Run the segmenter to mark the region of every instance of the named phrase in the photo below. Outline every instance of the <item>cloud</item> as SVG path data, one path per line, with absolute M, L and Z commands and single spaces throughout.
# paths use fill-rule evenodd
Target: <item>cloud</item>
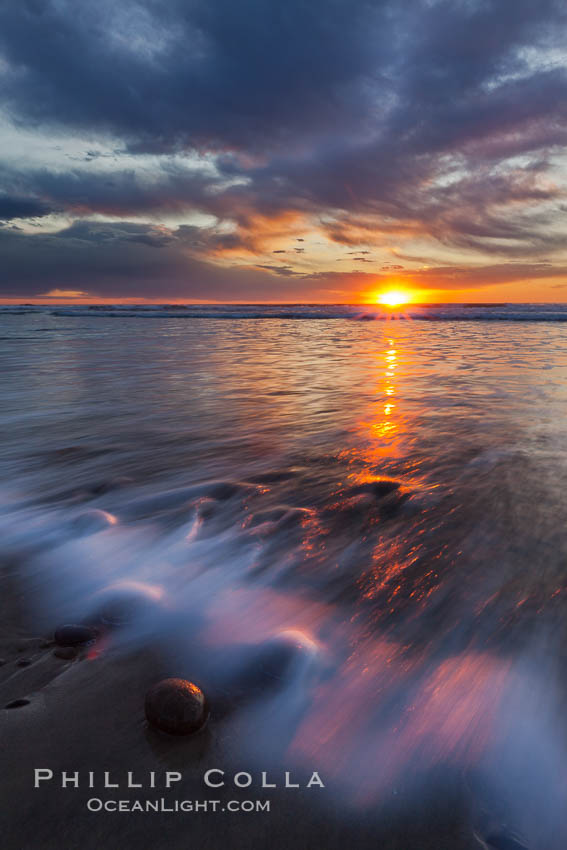
M 273 274 L 286 277 L 290 277 L 300 274 L 288 265 L 284 266 L 277 266 L 269 264 L 257 264 L 256 268 L 272 272 Z
M 50 274 L 77 275 L 91 283 L 97 268 L 102 280 L 120 281 L 144 259 L 138 278 L 142 290 L 170 275 L 175 289 L 193 272 L 226 279 L 226 292 L 237 294 L 247 273 L 267 289 L 316 285 L 304 269 L 311 262 L 324 274 L 327 258 L 297 257 L 298 266 L 257 264 L 286 239 L 302 242 L 314 232 L 329 244 L 350 247 L 357 263 L 365 262 L 369 247 L 383 271 L 386 257 L 431 253 L 434 268 L 497 268 L 502 260 L 519 260 L 528 269 L 547 257 L 563 269 L 562 209 L 565 205 L 565 170 L 560 151 L 567 141 L 567 69 L 562 42 L 567 13 L 563 0 L 350 0 L 291 0 L 284 4 L 197 0 L 85 0 L 78 15 L 73 0 L 24 0 L 0 5 L 1 104 L 16 130 L 43 139 L 52 159 L 19 155 L 17 144 L 0 165 L 0 222 L 64 215 L 73 223 L 54 234 L 24 235 L 2 227 L 3 239 L 9 238 L 10 273 L 24 292 L 39 282 L 45 261 Z M 70 146 L 58 159 L 54 151 L 62 138 Z M 176 226 L 202 217 L 214 224 Z M 71 141 L 86 138 L 84 151 Z M 227 263 L 241 263 L 238 275 Z
M 364 3 L 352 4 L 339 0 L 330 7 L 318 1 L 308 5 L 296 0 L 274 6 L 253 0 L 187 3 L 183 0 L 126 0 L 118 5 L 110 0 L 85 0 L 78 16 L 72 0 L 26 2 L 4 5 L 0 10 L 1 48 L 9 70 L 3 89 L 7 105 L 29 124 L 79 127 L 125 139 L 130 149 L 160 152 L 190 146 L 233 148 L 247 153 L 264 151 L 267 145 L 283 150 L 301 143 L 305 136 L 317 138 L 334 128 L 337 108 L 358 122 L 361 97 L 370 106 L 372 94 L 351 99 L 352 90 L 371 68 L 376 51 L 388 49 L 383 24 L 389 9 Z
M 301 300 L 304 284 L 302 278 L 294 275 L 293 270 L 276 267 L 276 275 L 271 268 L 220 266 L 188 254 L 183 234 L 174 233 L 171 241 L 159 249 L 144 239 L 124 238 L 124 226 L 111 223 L 93 223 L 79 239 L 74 226 L 55 233 L 38 235 L 0 229 L 0 254 L 2 258 L 2 273 L 0 277 L 0 297 L 16 298 L 24 292 L 34 297 L 38 292 L 50 293 L 68 291 L 88 293 L 91 298 L 183 298 L 188 300 L 253 301 Z M 321 279 L 320 283 L 313 282 L 313 290 L 318 292 L 320 301 L 328 297 L 326 280 Z M 140 237 L 146 233 L 146 226 L 130 224 L 125 232 L 131 236 L 137 227 Z
M 172 243 L 176 238 L 172 231 L 162 226 L 124 222 L 109 222 L 75 221 L 72 225 L 54 233 L 52 237 L 66 241 L 70 240 L 101 245 L 105 243 L 139 243 L 154 248 L 162 248 Z
M 492 265 L 464 266 L 441 266 L 419 269 L 404 275 L 404 284 L 413 289 L 443 291 L 480 289 L 503 285 L 530 284 L 534 285 L 534 294 L 537 294 L 537 285 L 544 281 L 550 288 L 557 285 L 550 282 L 558 278 L 567 278 L 567 263 L 561 266 L 548 263 L 501 262 Z M 307 278 L 321 286 L 325 284 L 330 290 L 333 286 L 348 286 L 351 292 L 368 292 L 392 281 L 390 274 L 371 274 L 363 272 L 347 273 L 324 271 L 310 276 Z
M 88 297 L 89 293 L 79 290 L 74 290 L 60 289 L 56 288 L 45 293 L 41 293 L 38 297 L 56 298 L 67 298 L 74 299 L 84 297 Z
M 213 208 L 220 204 L 206 193 L 215 182 L 210 175 L 187 166 L 181 167 L 166 160 L 162 163 L 156 164 L 150 172 L 128 168 L 109 171 L 94 171 L 84 167 L 50 169 L 46 167 L 36 168 L 0 165 L 0 185 L 10 188 L 12 192 L 22 196 L 21 203 L 33 203 L 28 196 L 34 193 L 45 200 L 35 200 L 37 208 L 46 212 L 54 209 L 63 210 L 78 216 L 96 214 L 111 216 L 153 215 L 168 212 L 172 213 L 201 205 Z
M 146 226 L 133 224 L 91 223 L 90 228 L 79 237 L 74 226 L 49 234 L 29 234 L 19 231 L 0 230 L 0 252 L 3 259 L 0 280 L 0 296 L 13 298 L 25 291 L 34 297 L 41 291 L 48 298 L 151 298 L 226 301 L 301 301 L 307 291 L 313 301 L 356 300 L 361 294 L 370 292 L 391 281 L 391 270 L 376 273 L 323 271 L 306 274 L 286 265 L 259 264 L 252 266 L 222 266 L 188 254 L 184 233 L 173 232 L 167 244 L 158 248 L 146 239 L 127 239 L 137 231 L 141 237 L 146 233 Z M 413 289 L 442 290 L 485 288 L 489 286 L 529 282 L 535 286 L 541 281 L 558 286 L 567 278 L 567 264 L 503 262 L 490 265 L 466 266 L 434 266 L 404 273 L 404 282 Z
M 52 210 L 49 205 L 37 198 L 31 197 L 20 197 L 0 194 L 0 221 L 9 221 L 13 219 L 42 217 L 49 214 Z

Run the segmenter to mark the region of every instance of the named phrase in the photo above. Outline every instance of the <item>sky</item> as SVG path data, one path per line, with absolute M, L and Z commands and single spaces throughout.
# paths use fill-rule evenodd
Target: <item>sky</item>
M 420 301 L 567 301 L 567 91 L 566 2 L 560 0 L 182 0 L 4 0 L 0 5 L 0 300 L 7 302 L 366 302 L 391 289 L 404 290 Z

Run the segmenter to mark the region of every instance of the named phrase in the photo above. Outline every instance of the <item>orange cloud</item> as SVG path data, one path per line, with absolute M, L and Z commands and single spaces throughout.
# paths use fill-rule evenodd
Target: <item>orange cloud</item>
M 88 297 L 90 293 L 83 291 L 79 290 L 75 290 L 59 289 L 57 288 L 50 291 L 39 296 L 39 297 L 56 298 L 72 298 L 72 299 Z

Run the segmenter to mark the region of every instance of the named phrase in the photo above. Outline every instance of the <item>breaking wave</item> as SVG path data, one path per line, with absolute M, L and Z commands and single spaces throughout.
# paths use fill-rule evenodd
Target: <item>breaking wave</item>
M 221 319 L 241 320 L 246 319 L 311 320 L 338 320 L 383 321 L 390 320 L 524 322 L 567 322 L 567 304 L 428 304 L 405 306 L 398 309 L 361 305 L 227 305 L 118 305 L 32 306 L 28 305 L 0 307 L 0 315 L 26 315 L 34 313 L 71 318 L 94 318 Z

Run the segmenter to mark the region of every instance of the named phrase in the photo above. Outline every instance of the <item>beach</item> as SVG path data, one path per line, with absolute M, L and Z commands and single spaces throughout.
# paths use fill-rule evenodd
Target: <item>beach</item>
M 365 306 L 0 307 L 2 413 L 0 512 L 1 554 L 0 707 L 3 755 L 4 846 L 11 848 L 218 847 L 378 848 L 385 850 L 474 850 L 485 837 L 509 826 L 534 850 L 561 850 L 567 841 L 565 724 L 567 456 L 564 429 L 567 406 L 567 310 L 564 305 L 412 306 L 394 313 Z M 193 736 L 165 735 L 147 725 L 144 698 L 154 684 L 167 677 L 182 677 L 200 686 L 211 704 L 206 726 Z M 63 624 L 89 624 L 96 637 L 63 653 L 53 634 Z M 203 777 L 210 770 L 223 771 L 221 787 L 208 787 Z M 54 778 L 33 787 L 36 769 L 50 770 Z M 240 808 L 242 803 L 269 800 L 270 811 Z M 77 772 L 79 787 L 62 787 L 61 775 Z M 250 785 L 234 785 L 238 773 L 250 774 Z M 182 777 L 163 788 L 166 771 Z M 221 801 L 204 811 L 194 803 Z M 308 784 L 315 771 L 323 784 Z

